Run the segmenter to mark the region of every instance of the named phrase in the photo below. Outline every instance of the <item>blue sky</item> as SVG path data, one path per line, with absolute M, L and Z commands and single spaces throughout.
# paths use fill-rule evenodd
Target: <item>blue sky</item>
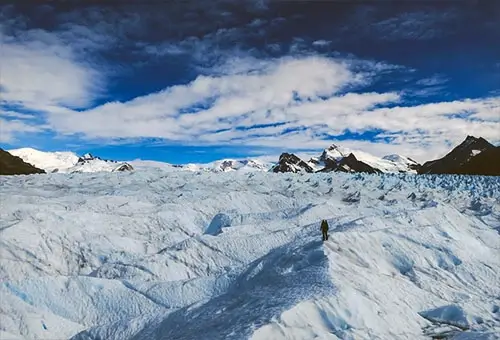
M 402 1 L 340 2 L 296 1 L 239 1 L 123 2 L 86 5 L 36 5 L 32 2 L 3 6 L 0 11 L 0 37 L 2 44 L 0 67 L 0 146 L 6 149 L 29 147 L 50 151 L 69 150 L 79 153 L 92 152 L 103 157 L 123 160 L 140 158 L 178 163 L 211 161 L 216 159 L 277 155 L 284 151 L 305 152 L 322 149 L 333 143 L 379 155 L 398 153 L 423 161 L 441 156 L 468 135 L 482 136 L 494 144 L 500 143 L 500 5 L 497 1 Z

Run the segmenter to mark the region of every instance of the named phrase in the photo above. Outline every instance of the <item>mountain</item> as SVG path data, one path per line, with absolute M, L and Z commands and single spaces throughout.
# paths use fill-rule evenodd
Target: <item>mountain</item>
M 331 160 L 326 163 L 327 165 L 322 169 L 318 172 L 328 172 L 337 171 L 351 173 L 355 172 L 356 173 L 360 172 L 367 173 L 371 173 L 373 174 L 378 173 L 382 173 L 382 171 L 367 164 L 363 162 L 358 160 L 354 155 L 355 154 L 350 153 L 347 157 L 343 157 L 337 161 Z
M 248 159 L 238 160 L 228 159 L 224 159 L 210 163 L 204 166 L 204 169 L 214 172 L 228 172 L 232 171 L 247 172 L 264 171 L 268 171 L 272 166 L 272 164 L 266 163 L 258 160 Z
M 352 154 L 356 160 L 365 164 L 374 169 L 378 169 L 382 172 L 389 173 L 405 172 L 416 173 L 420 165 L 410 158 L 399 155 L 389 155 L 381 158 L 359 150 L 354 150 L 333 144 L 331 146 L 324 150 L 319 158 L 313 158 L 309 161 L 315 169 L 317 171 L 322 170 L 324 168 L 332 168 L 333 164 L 331 163 L 336 163 Z
M 14 155 L 0 148 L 0 175 L 17 175 L 38 174 L 45 173 L 45 171 L 41 169 L 37 168 L 26 162 L 21 158 Z
M 79 156 L 72 152 L 45 152 L 30 148 L 23 148 L 19 149 L 9 150 L 9 152 L 21 158 L 26 162 L 42 169 L 49 173 L 101 172 L 128 171 L 132 170 L 136 167 L 141 169 L 154 168 L 160 168 L 163 170 L 175 172 L 180 171 L 228 172 L 234 171 L 243 172 L 267 171 L 275 164 L 254 159 L 225 159 L 203 164 L 182 164 L 178 165 L 162 162 L 138 160 L 127 162 L 119 162 L 112 160 L 102 158 L 89 153 Z
M 412 172 L 417 173 L 421 166 L 419 163 L 408 157 L 403 156 L 395 154 L 383 156 L 382 160 L 391 162 L 385 169 L 389 168 L 395 170 L 391 172 Z M 380 168 L 384 168 L 383 166 Z
M 172 164 L 163 162 L 138 160 L 128 162 L 138 169 L 157 168 L 171 172 L 185 171 L 198 172 L 198 171 L 205 172 L 212 172 L 216 173 L 237 171 L 238 172 L 252 172 L 267 171 L 275 164 L 255 159 L 224 159 L 208 163 L 200 164 L 193 163 L 183 164 Z
M 64 169 L 69 168 L 75 165 L 78 160 L 78 156 L 71 152 L 45 152 L 30 148 L 19 148 L 21 149 L 8 150 L 11 154 L 21 158 L 26 162 L 44 170 L 49 173 L 57 169 Z
M 73 166 L 69 168 L 58 172 L 68 172 L 72 173 L 79 172 L 103 172 L 130 171 L 134 170 L 133 166 L 128 163 L 124 162 L 120 162 L 112 160 L 103 159 L 99 157 L 94 156 L 88 153 L 80 157 L 79 156 L 77 163 Z
M 412 173 L 416 173 L 420 166 L 419 164 L 410 158 L 398 155 L 389 155 L 382 158 L 357 150 L 351 150 L 334 144 L 324 150 L 319 157 L 313 157 L 306 163 L 294 154 L 283 153 L 278 163 L 273 169 L 274 172 L 297 172 L 301 169 L 306 172 L 330 172 L 334 171 L 341 172 L 387 173 L 395 173 L 399 172 Z
M 80 157 L 72 152 L 45 152 L 30 148 L 23 148 L 19 149 L 9 150 L 10 153 L 21 158 L 26 162 L 36 167 L 43 169 L 49 173 L 67 173 L 90 172 L 105 172 L 126 171 L 133 170 L 133 166 L 125 162 L 120 162 L 109 160 L 105 160 L 94 156 L 88 153 Z
M 456 174 L 479 175 L 500 175 L 499 166 L 500 162 L 499 149 L 481 137 L 477 138 L 473 136 L 467 136 L 465 140 L 442 158 L 424 163 L 419 171 L 419 174 Z
M 278 163 L 271 168 L 269 172 L 279 173 L 290 172 L 294 173 L 305 172 L 310 173 L 314 172 L 313 167 L 302 160 L 296 155 L 287 153 L 284 153 L 280 155 Z

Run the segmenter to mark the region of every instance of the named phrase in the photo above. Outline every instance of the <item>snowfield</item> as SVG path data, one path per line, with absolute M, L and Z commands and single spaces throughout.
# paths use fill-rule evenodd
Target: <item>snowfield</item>
M 332 339 L 427 339 L 440 337 L 452 339 L 500 339 L 500 177 L 430 176 L 403 174 L 370 175 L 337 173 L 297 174 L 276 174 L 261 172 L 178 172 L 145 168 L 136 172 L 56 174 L 0 177 L 0 246 L 0 339 L 7 339 Z M 319 225 L 322 218 L 329 219 L 331 239 L 322 243 Z

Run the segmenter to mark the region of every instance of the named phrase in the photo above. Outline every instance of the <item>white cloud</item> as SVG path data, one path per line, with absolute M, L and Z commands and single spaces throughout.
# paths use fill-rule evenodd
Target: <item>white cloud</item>
M 5 143 L 10 143 L 15 141 L 17 135 L 24 133 L 37 133 L 41 132 L 48 127 L 44 126 L 38 125 L 33 125 L 26 122 L 22 120 L 7 120 L 0 117 L 0 142 Z
M 15 42 L 0 36 L 3 40 L 0 65 L 2 94 L 1 101 L 33 107 L 37 106 L 41 103 L 67 106 L 72 107 L 83 107 L 89 104 L 93 98 L 97 76 L 92 70 L 71 60 L 71 52 L 62 46 L 54 45 L 46 45 L 39 42 Z
M 97 42 L 104 43 L 104 40 L 93 36 L 98 42 L 90 40 L 91 34 L 87 32 L 84 38 L 83 28 L 76 26 L 70 26 L 67 30 L 50 32 L 40 29 L 18 30 L 13 26 L 0 25 L 0 40 L 2 45 L 0 63 L 0 86 L 1 94 L 0 103 L 4 104 L 24 106 L 36 110 L 39 105 L 59 105 L 76 108 L 82 108 L 87 107 L 102 89 L 104 80 L 101 74 L 84 60 L 86 56 L 82 51 L 91 47 L 97 46 Z
M 394 17 L 369 25 L 369 29 L 377 33 L 381 39 L 390 40 L 408 39 L 415 40 L 430 40 L 450 34 L 451 31 L 440 26 L 458 20 L 459 18 L 458 12 L 451 10 L 446 11 L 424 11 L 406 12 Z

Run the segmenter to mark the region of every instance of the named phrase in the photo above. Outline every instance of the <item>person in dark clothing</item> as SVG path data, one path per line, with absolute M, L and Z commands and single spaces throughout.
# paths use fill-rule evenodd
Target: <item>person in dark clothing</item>
M 321 223 L 322 239 L 323 241 L 328 240 L 328 232 L 329 228 L 328 223 L 324 218 Z

